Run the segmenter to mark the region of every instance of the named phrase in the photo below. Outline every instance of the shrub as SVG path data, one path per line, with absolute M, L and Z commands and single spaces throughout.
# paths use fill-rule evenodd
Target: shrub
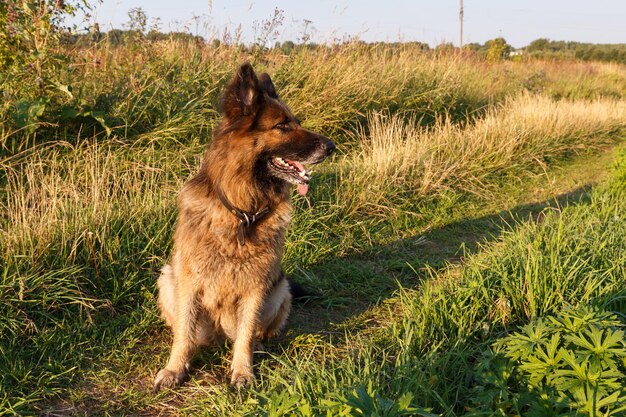
M 521 331 L 498 340 L 494 345 L 494 351 L 489 353 L 479 367 L 482 371 L 480 382 L 476 388 L 476 408 L 472 414 L 481 414 L 486 410 L 491 410 L 500 415 L 549 416 L 569 416 L 573 415 L 604 416 L 622 415 L 626 410 L 626 363 L 626 345 L 623 326 L 614 314 L 599 309 L 581 307 L 566 309 L 558 315 L 538 319 L 523 327 Z

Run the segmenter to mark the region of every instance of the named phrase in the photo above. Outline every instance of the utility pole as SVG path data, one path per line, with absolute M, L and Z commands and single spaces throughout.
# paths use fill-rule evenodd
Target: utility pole
M 459 15 L 460 23 L 460 39 L 459 48 L 462 49 L 463 47 L 463 21 L 464 13 L 463 4 L 463 0 L 460 0 L 460 11 Z

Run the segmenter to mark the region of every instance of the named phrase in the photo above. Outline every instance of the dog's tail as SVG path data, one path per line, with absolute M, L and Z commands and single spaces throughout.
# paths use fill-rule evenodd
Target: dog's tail
M 291 294 L 293 299 L 301 302 L 311 298 L 317 296 L 314 292 L 306 288 L 294 281 L 291 277 L 287 277 Z
M 175 294 L 176 290 L 176 286 L 173 268 L 167 264 L 163 266 L 157 282 L 157 286 L 159 290 L 158 299 L 158 306 L 161 312 L 161 316 L 165 321 L 167 325 L 171 327 L 173 325 L 176 312 Z

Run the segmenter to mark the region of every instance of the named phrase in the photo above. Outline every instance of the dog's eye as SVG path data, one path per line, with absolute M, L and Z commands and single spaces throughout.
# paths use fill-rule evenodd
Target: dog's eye
M 290 124 L 289 126 L 290 121 L 289 120 L 285 120 L 275 125 L 274 128 L 282 131 L 286 131 L 290 130 Z

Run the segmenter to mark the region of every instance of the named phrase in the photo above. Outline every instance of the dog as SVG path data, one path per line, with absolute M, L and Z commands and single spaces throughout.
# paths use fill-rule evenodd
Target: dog
M 320 163 L 334 151 L 335 145 L 328 138 L 303 128 L 287 106 L 279 100 L 274 84 L 266 72 L 257 77 L 250 63 L 240 67 L 222 96 L 220 113 L 222 118 L 214 133 L 198 173 L 185 184 L 178 197 L 178 217 L 174 235 L 174 246 L 170 264 L 163 266 L 158 282 L 158 304 L 162 317 L 173 332 L 173 342 L 168 363 L 155 377 L 153 390 L 178 386 L 186 379 L 191 357 L 198 346 L 219 343 L 227 337 L 232 343 L 231 384 L 238 388 L 249 386 L 253 380 L 253 352 L 257 344 L 277 334 L 283 327 L 289 313 L 292 297 L 289 283 L 280 265 L 285 235 L 292 209 L 290 201 L 291 185 L 296 184 L 300 194 L 306 194 L 310 177 L 304 165 Z

